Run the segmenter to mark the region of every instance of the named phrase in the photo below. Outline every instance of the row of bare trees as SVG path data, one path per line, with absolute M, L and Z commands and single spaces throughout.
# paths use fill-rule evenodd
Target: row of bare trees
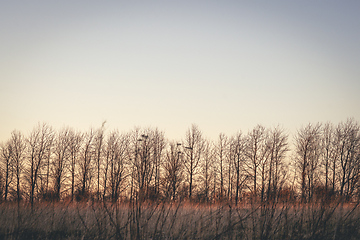
M 334 126 L 330 123 L 312 125 L 310 124 L 300 130 L 296 136 L 295 143 L 295 158 L 300 179 L 301 186 L 300 191 L 302 201 L 307 201 L 324 196 L 331 197 L 335 195 L 339 195 L 343 197 L 347 200 L 360 197 L 360 128 L 359 124 L 352 119 Z
M 268 128 L 258 125 L 246 134 L 239 132 L 230 137 L 221 133 L 216 141 L 207 140 L 196 125 L 192 125 L 185 134 L 184 140 L 178 142 L 167 140 L 163 132 L 155 128 L 136 128 L 128 132 L 121 133 L 116 130 L 108 131 L 104 124 L 99 128 L 82 132 L 66 127 L 57 131 L 46 124 L 38 124 L 26 137 L 20 131 L 13 131 L 9 140 L 0 145 L 0 196 L 3 201 L 25 199 L 31 203 L 41 200 L 59 200 L 63 199 L 76 200 L 91 198 L 95 200 L 127 201 L 138 200 L 176 200 L 184 198 L 206 202 L 229 200 L 237 203 L 244 200 L 267 201 L 298 201 L 305 202 L 342 197 L 348 201 L 360 198 L 360 126 L 355 120 L 350 119 L 335 125 L 330 123 L 322 124 L 309 124 L 299 129 L 291 143 L 285 130 L 279 127 Z

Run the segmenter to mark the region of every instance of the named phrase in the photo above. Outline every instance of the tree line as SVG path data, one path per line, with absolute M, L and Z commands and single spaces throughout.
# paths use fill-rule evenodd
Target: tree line
M 83 132 L 67 127 L 57 130 L 45 123 L 39 124 L 26 136 L 19 131 L 14 130 L 8 140 L 0 145 L 0 201 L 27 201 L 32 204 L 37 201 L 50 200 L 63 200 L 78 201 L 88 199 L 99 201 L 146 201 L 150 200 L 175 201 L 183 199 L 206 202 L 229 201 L 236 204 L 240 202 L 253 201 L 266 202 L 273 201 L 300 202 L 327 201 L 340 198 L 346 201 L 357 201 L 360 196 L 360 124 L 352 118 L 338 124 L 326 123 L 309 124 L 298 129 L 290 143 L 288 133 L 280 127 L 267 128 L 261 125 L 256 126 L 246 134 L 240 131 L 230 137 L 222 133 L 214 142 L 204 137 L 197 124 L 192 125 L 186 132 L 182 141 L 167 140 L 164 132 L 156 128 L 135 128 L 129 132 L 108 131 L 104 123 L 101 127 Z

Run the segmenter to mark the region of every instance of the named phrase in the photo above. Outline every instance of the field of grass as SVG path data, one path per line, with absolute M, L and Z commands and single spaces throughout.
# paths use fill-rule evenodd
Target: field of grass
M 183 202 L 179 203 L 115 204 L 91 203 L 37 203 L 33 208 L 27 205 L 12 203 L 0 203 L 0 239 L 360 239 L 360 209 L 357 204 L 344 205 L 340 204 L 326 205 L 317 204 L 297 205 L 250 204 L 235 207 L 227 204 L 198 205 Z

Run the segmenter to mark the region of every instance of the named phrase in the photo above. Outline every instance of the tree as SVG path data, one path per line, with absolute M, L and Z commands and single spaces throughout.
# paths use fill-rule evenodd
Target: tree
M 121 187 L 124 182 L 126 178 L 126 171 L 129 143 L 129 134 L 121 134 L 117 131 L 112 131 L 108 137 L 106 143 L 106 164 L 104 174 L 104 197 L 105 195 L 105 191 L 107 188 L 107 182 L 109 182 L 111 200 L 114 202 L 118 200 L 120 192 L 122 191 Z M 106 175 L 109 170 L 109 176 Z
M 324 185 L 326 193 L 329 189 L 329 186 L 332 182 L 332 188 L 331 190 L 333 194 L 335 190 L 336 176 L 337 162 L 336 151 L 336 147 L 334 143 L 334 128 L 332 124 L 328 122 L 323 126 L 322 133 L 321 143 L 322 153 L 321 152 L 322 163 L 324 170 L 324 180 L 325 182 Z M 332 171 L 332 176 L 330 176 L 330 175 Z
M 81 150 L 82 144 L 84 140 L 84 136 L 85 135 L 80 132 L 76 132 L 72 129 L 69 129 L 69 134 L 68 132 L 69 138 L 69 145 L 68 149 L 69 153 L 70 174 L 71 188 L 71 200 L 74 200 L 76 175 L 76 172 L 79 159 L 78 160 L 80 153 L 81 155 Z
M 51 162 L 53 150 L 55 136 L 55 132 L 51 129 L 51 132 L 49 136 L 49 143 L 47 151 L 46 149 L 45 160 L 44 170 L 45 172 L 44 174 L 41 167 L 40 170 L 40 184 L 41 182 L 40 190 L 42 194 L 42 196 L 46 198 L 48 195 L 50 181 L 51 175 L 50 177 L 51 166 Z M 45 178 L 44 180 L 44 176 L 45 174 Z
M 231 156 L 232 160 L 231 163 L 232 163 L 234 167 L 236 183 L 235 184 L 235 203 L 237 206 L 243 185 L 248 177 L 248 176 L 244 174 L 244 167 L 246 159 L 246 155 L 247 145 L 246 138 L 241 134 L 243 133 L 239 132 L 231 139 Z
M 8 141 L 4 144 L 0 144 L 0 164 L 1 162 L 0 169 L 4 173 L 3 180 L 3 186 L 0 186 L 4 188 L 3 193 L 4 191 L 4 200 L 7 201 L 8 194 L 9 192 L 9 188 L 13 178 L 12 163 L 12 154 L 13 156 L 12 149 L 12 145 L 10 141 Z M 2 180 L 1 178 L 0 181 Z M 0 197 L 1 199 L 1 194 Z
M 15 130 L 11 133 L 11 137 L 10 141 L 12 146 L 12 161 L 13 171 L 15 176 L 16 182 L 15 190 L 16 194 L 16 199 L 18 202 L 22 199 L 21 192 L 21 181 L 23 172 L 24 156 L 26 148 L 26 143 L 24 138 L 21 132 Z
M 194 177 L 199 172 L 197 172 L 200 165 L 201 158 L 205 147 L 205 143 L 203 137 L 202 138 L 202 133 L 194 123 L 186 133 L 186 136 L 183 144 L 184 150 L 184 162 L 185 170 L 188 176 L 189 188 L 189 196 L 188 194 L 189 199 L 191 199 L 193 190 L 193 185 Z
M 54 159 L 53 163 L 54 181 L 54 197 L 58 200 L 60 200 L 61 191 L 61 187 L 64 179 L 64 171 L 70 157 L 70 153 L 69 149 L 70 149 L 71 140 L 70 129 L 68 128 L 63 128 L 57 135 L 54 146 Z
M 266 142 L 267 136 L 267 132 L 263 126 L 258 125 L 247 135 L 247 142 L 248 140 L 246 155 L 247 155 L 247 159 L 246 163 L 247 167 L 247 171 L 253 183 L 252 188 L 252 193 L 256 200 L 257 197 L 257 185 L 259 170 L 262 178 L 262 183 L 264 182 L 265 167 L 268 155 L 268 150 Z M 264 183 L 262 186 L 261 193 L 263 198 L 264 187 Z M 261 165 L 262 169 L 259 169 Z
M 220 187 L 219 198 L 221 199 L 224 197 L 225 193 L 225 185 L 226 171 L 225 166 L 226 162 L 226 158 L 228 154 L 229 148 L 229 141 L 226 135 L 220 132 L 218 140 L 215 146 L 215 156 L 216 158 L 217 168 L 219 175 Z
M 53 140 L 53 131 L 51 127 L 44 123 L 44 124 L 38 126 L 34 128 L 27 140 L 28 148 L 28 180 L 30 187 L 30 202 L 33 207 L 34 200 L 37 186 L 41 171 L 48 158 L 49 157 Z
M 96 176 L 97 189 L 96 194 L 97 200 L 101 200 L 100 199 L 101 171 L 102 161 L 104 139 L 105 123 L 104 121 L 100 129 L 97 130 L 94 137 L 94 154 L 96 167 L 96 171 L 97 177 Z
M 316 124 L 315 126 L 308 124 L 307 126 L 300 129 L 295 137 L 295 157 L 297 165 L 301 175 L 301 202 L 311 201 L 314 191 L 315 183 L 316 185 L 315 178 L 319 164 L 319 160 L 321 152 L 320 144 L 321 130 L 321 124 Z
M 359 167 L 360 163 L 359 160 L 360 136 L 359 125 L 352 119 L 348 119 L 346 123 L 341 123 L 337 126 L 335 136 L 336 145 L 338 146 L 338 155 L 340 166 L 339 178 L 340 184 L 340 195 L 345 197 L 349 201 L 351 197 L 359 180 Z
M 214 179 L 215 166 L 214 161 L 214 151 L 211 146 L 210 142 L 205 140 L 204 143 L 203 155 L 201 163 L 201 178 L 203 183 L 202 190 L 200 193 L 200 200 L 203 200 L 207 202 L 209 201 L 211 183 Z
M 160 187 L 161 169 L 163 152 L 166 145 L 165 136 L 164 138 L 164 133 L 155 128 L 152 132 L 152 155 L 154 166 L 155 173 L 154 174 L 154 192 L 155 196 L 158 196 Z
M 154 155 L 161 154 L 162 148 L 160 152 L 155 151 L 156 146 L 156 142 L 155 138 L 159 136 L 153 133 L 157 132 L 149 128 L 143 131 L 139 129 L 135 129 L 132 134 L 132 144 L 133 148 L 132 155 L 132 184 L 134 188 L 136 186 L 137 198 L 140 202 L 144 200 L 154 193 L 155 185 L 154 177 L 154 173 L 156 169 L 155 161 L 157 161 L 159 157 Z
M 12 131 L 10 139 L 0 145 L 0 199 L 20 201 L 25 196 L 32 205 L 39 197 L 56 197 L 57 201 L 71 194 L 71 200 L 76 196 L 78 200 L 93 194 L 94 199 L 117 202 L 121 196 L 129 197 L 132 204 L 137 207 L 134 217 L 140 216 L 142 203 L 146 200 L 156 200 L 163 196 L 170 200 L 175 201 L 182 197 L 207 201 L 218 198 L 233 201 L 237 204 L 244 195 L 263 202 L 263 206 L 283 200 L 289 200 L 289 194 L 293 199 L 297 192 L 293 187 L 297 180 L 299 200 L 304 203 L 337 196 L 346 201 L 351 201 L 360 196 L 360 125 L 353 118 L 335 125 L 330 124 L 309 124 L 299 129 L 294 138 L 292 162 L 285 161 L 289 150 L 287 133 L 279 127 L 268 128 L 258 125 L 245 135 L 240 132 L 230 137 L 221 133 L 215 143 L 206 140 L 197 126 L 193 124 L 187 131 L 184 140 L 180 143 L 166 141 L 163 133 L 156 128 L 136 129 L 129 133 L 120 133 L 116 131 L 105 133 L 104 125 L 98 129 L 91 129 L 84 134 L 69 128 L 63 128 L 56 132 L 47 124 L 37 124 L 26 138 L 18 131 Z M 295 166 L 292 184 L 287 179 L 289 166 Z
M 165 195 L 172 199 L 173 201 L 176 200 L 177 195 L 177 191 L 180 185 L 183 180 L 183 166 L 182 153 L 180 149 L 181 144 L 179 143 L 175 144 L 174 142 L 169 143 L 169 147 L 166 152 L 165 157 L 165 161 L 163 162 L 164 174 Z
M 286 171 L 284 161 L 286 154 L 289 150 L 287 141 L 288 137 L 283 130 L 277 127 L 278 128 L 271 129 L 269 133 L 267 142 L 269 154 L 268 177 L 267 196 L 267 200 L 277 201 L 276 200 L 277 195 L 278 197 L 278 193 L 281 189 L 286 177 Z
M 95 136 L 95 132 L 92 128 L 85 134 L 84 138 L 83 145 L 80 158 L 78 159 L 80 160 L 78 165 L 79 167 L 80 178 L 79 181 L 80 187 L 79 191 L 80 197 L 86 197 L 86 195 L 90 193 L 91 179 L 92 181 L 93 173 L 93 162 L 96 156 L 95 153 L 94 146 Z

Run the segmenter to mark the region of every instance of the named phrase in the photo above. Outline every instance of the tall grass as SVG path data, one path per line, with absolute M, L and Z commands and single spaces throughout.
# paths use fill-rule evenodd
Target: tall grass
M 345 205 L 340 202 L 332 205 L 328 204 L 264 204 L 258 203 L 242 205 L 235 207 L 228 204 L 192 204 L 184 202 L 170 203 L 153 203 L 109 204 L 91 202 L 83 203 L 52 203 L 46 202 L 35 204 L 33 208 L 26 204 L 1 203 L 0 208 L 0 239 L 360 239 L 360 211 L 357 204 L 351 204 Z

